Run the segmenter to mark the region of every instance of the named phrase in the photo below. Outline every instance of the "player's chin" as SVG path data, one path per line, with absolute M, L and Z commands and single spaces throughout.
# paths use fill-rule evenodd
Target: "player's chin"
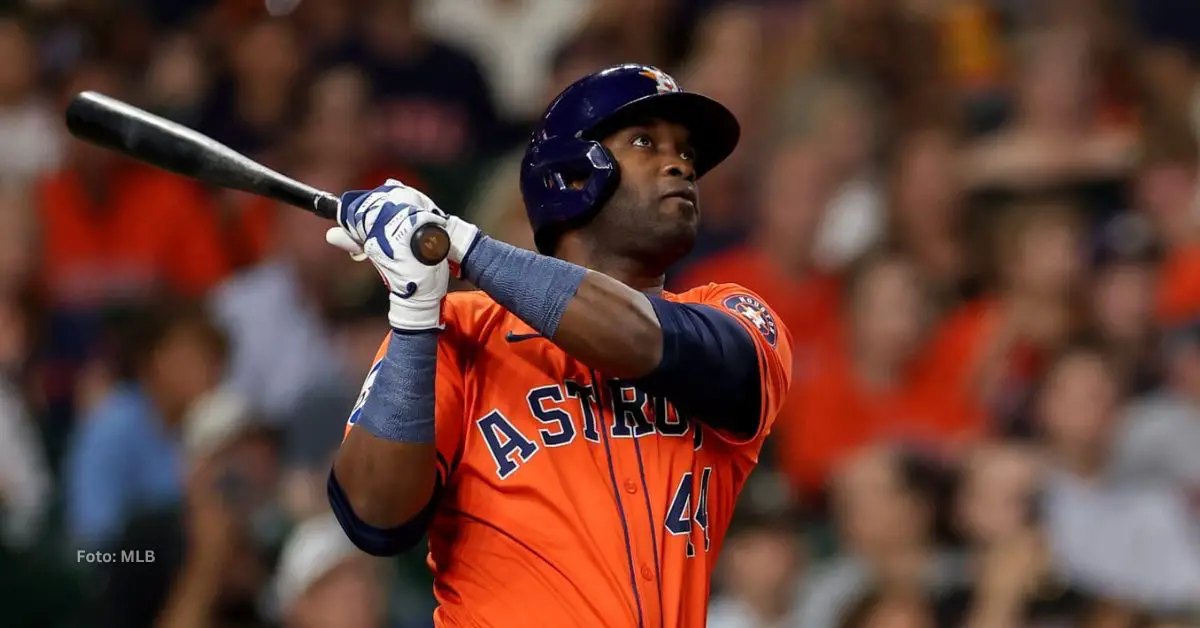
M 670 196 L 662 199 L 660 203 L 660 208 L 663 214 L 677 221 L 694 225 L 698 225 L 700 213 L 698 205 L 691 200 L 675 196 Z
M 694 204 L 682 199 L 665 199 L 663 203 L 660 218 L 662 222 L 655 230 L 658 235 L 658 246 L 661 252 L 673 258 L 680 258 L 690 252 L 694 244 L 699 228 L 699 214 Z

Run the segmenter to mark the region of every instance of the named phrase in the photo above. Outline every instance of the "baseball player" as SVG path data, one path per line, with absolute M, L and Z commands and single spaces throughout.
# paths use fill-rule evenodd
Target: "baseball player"
M 683 91 L 671 77 L 650 65 L 620 65 L 585 77 L 564 90 L 547 109 L 525 152 L 520 184 L 540 255 L 491 239 L 460 218 L 448 217 L 423 193 L 392 180 L 372 191 L 348 193 L 329 242 L 374 263 L 391 292 L 389 319 L 393 330 L 383 344 L 352 414 L 327 487 L 332 507 L 349 538 L 365 552 L 388 556 L 411 548 L 427 531 L 439 626 L 703 627 L 713 568 L 738 495 L 785 396 L 791 378 L 790 336 L 767 305 L 741 286 L 709 284 L 676 295 L 662 290 L 664 271 L 691 249 L 700 216 L 695 181 L 727 157 L 738 143 L 739 125 L 728 109 L 707 97 Z M 407 243 L 412 231 L 434 222 L 450 234 L 449 261 L 429 268 L 416 261 Z M 452 269 L 480 289 L 446 295 Z

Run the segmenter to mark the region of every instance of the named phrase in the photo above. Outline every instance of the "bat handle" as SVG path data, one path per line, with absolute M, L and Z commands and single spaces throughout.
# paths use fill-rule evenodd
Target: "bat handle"
M 411 251 L 418 261 L 429 266 L 436 265 L 446 258 L 449 252 L 450 243 L 448 234 L 440 225 L 426 224 L 417 229 L 410 238 Z M 326 192 L 320 192 L 314 197 L 313 208 L 314 213 L 324 218 L 336 221 L 337 215 L 340 208 L 340 199 Z

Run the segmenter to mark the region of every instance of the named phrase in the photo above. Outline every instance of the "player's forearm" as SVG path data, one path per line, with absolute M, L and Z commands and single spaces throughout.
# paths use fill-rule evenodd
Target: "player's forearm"
M 354 425 L 337 453 L 329 484 L 331 507 L 348 536 L 365 551 L 376 554 L 401 552 L 409 539 L 388 538 L 413 536 L 405 527 L 422 513 L 433 495 L 436 475 L 435 422 L 435 381 L 437 358 L 437 334 L 433 332 L 408 333 L 392 332 L 385 353 L 373 375 L 364 386 L 364 397 Z
M 652 371 L 659 363 L 662 353 L 663 334 L 658 319 L 646 296 L 604 274 L 589 271 L 566 307 L 553 339 L 555 343 L 570 355 L 610 376 L 630 379 L 642 376 Z
M 463 275 L 503 306 L 576 359 L 611 376 L 625 378 L 639 377 L 653 370 L 661 358 L 662 332 L 657 317 L 646 296 L 612 278 L 557 259 L 538 255 L 483 236 L 463 261 Z
M 428 503 L 432 495 L 436 476 L 436 452 L 433 444 L 395 442 L 356 429 L 350 431 L 338 452 L 335 461 L 333 473 L 355 515 L 366 524 L 383 529 L 398 527 L 414 519 Z

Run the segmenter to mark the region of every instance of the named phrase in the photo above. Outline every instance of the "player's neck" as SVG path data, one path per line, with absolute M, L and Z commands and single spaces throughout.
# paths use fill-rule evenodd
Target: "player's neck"
M 619 255 L 592 246 L 582 238 L 564 236 L 560 242 L 555 256 L 568 262 L 605 274 L 638 291 L 653 294 L 660 293 L 663 289 L 665 278 L 665 270 L 650 267 L 642 261 Z

